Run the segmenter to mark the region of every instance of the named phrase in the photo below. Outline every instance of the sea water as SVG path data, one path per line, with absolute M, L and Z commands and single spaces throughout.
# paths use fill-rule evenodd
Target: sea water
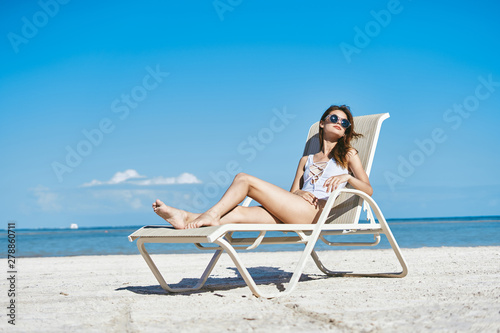
M 139 254 L 135 242 L 128 241 L 128 236 L 142 226 L 128 226 L 126 227 L 102 227 L 71 229 L 16 229 L 16 258 L 23 257 L 35 257 L 99 255 Z M 459 247 L 488 246 L 500 246 L 500 216 L 489 216 L 487 217 L 431 218 L 421 219 L 389 219 L 388 223 L 400 247 L 406 248 L 454 246 Z M 195 253 L 200 251 L 192 244 L 147 244 L 148 252 L 153 253 Z M 303 250 L 303 245 L 263 245 L 252 251 L 286 251 Z M 356 241 L 363 241 L 368 242 L 374 240 L 372 235 L 348 235 L 329 239 L 337 242 Z M 8 242 L 7 231 L 3 229 L 0 233 L 0 257 L 7 258 Z M 363 247 L 331 247 L 318 240 L 316 250 L 335 249 L 358 249 Z M 391 248 L 384 235 L 377 248 Z

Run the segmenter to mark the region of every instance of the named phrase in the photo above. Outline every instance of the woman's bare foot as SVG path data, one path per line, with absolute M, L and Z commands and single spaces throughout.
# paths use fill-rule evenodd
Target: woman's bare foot
M 199 216 L 191 222 L 186 224 L 186 228 L 188 229 L 193 228 L 198 228 L 204 226 L 211 226 L 220 225 L 220 216 L 214 214 L 209 211 L 207 211 Z
M 176 229 L 185 229 L 188 222 L 188 214 L 186 211 L 178 209 L 168 206 L 161 201 L 157 199 L 152 205 L 155 212 L 169 223 Z

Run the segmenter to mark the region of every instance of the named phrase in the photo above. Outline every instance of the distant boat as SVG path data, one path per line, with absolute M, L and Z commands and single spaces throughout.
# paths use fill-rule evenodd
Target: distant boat
M 76 223 L 72 223 L 70 226 L 70 229 L 78 229 L 78 225 Z

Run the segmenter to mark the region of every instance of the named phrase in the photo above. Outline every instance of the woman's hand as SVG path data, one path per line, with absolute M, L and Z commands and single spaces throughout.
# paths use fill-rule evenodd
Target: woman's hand
M 310 192 L 305 191 L 301 190 L 298 190 L 292 193 L 295 194 L 301 197 L 312 205 L 316 207 L 318 207 L 318 198 L 316 197 Z
M 339 185 L 350 180 L 352 176 L 349 174 L 342 174 L 344 175 L 333 176 L 329 178 L 325 181 L 324 186 L 326 188 L 326 192 L 332 192 L 332 191 L 337 189 Z

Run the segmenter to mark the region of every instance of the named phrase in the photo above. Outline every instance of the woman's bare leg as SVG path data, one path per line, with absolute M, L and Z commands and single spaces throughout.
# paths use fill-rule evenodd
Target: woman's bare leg
M 219 224 L 238 223 L 265 223 L 269 224 L 281 222 L 262 207 L 247 207 L 237 206 L 222 217 Z M 155 212 L 167 222 L 177 229 L 184 229 L 186 225 L 196 219 L 200 214 L 187 211 L 168 206 L 160 200 L 156 200 L 152 205 Z
M 251 197 L 262 205 L 269 214 L 264 220 L 269 222 L 260 222 L 263 223 L 273 223 L 269 217 L 274 217 L 285 223 L 313 223 L 316 219 L 320 210 L 307 202 L 302 198 L 272 184 L 246 174 L 240 173 L 234 178 L 233 182 L 219 202 L 206 212 L 198 216 L 191 222 L 185 224 L 185 228 L 194 228 L 211 225 L 218 225 L 222 223 L 231 223 L 238 222 L 235 218 L 233 222 L 226 222 L 232 221 L 230 212 L 247 196 Z M 252 214 L 255 214 L 255 220 L 260 220 L 259 216 L 263 216 L 262 210 L 247 210 L 245 214 L 251 214 L 245 218 L 252 219 Z M 225 221 L 220 219 L 228 213 Z M 243 212 L 239 207 L 236 212 Z M 252 223 L 259 223 L 255 221 Z
M 172 207 L 168 206 L 161 201 L 156 199 L 152 206 L 155 212 L 166 221 L 171 224 L 174 228 L 179 229 L 184 229 L 186 225 L 195 219 L 202 214 L 193 213 Z
M 241 223 L 271 224 L 281 223 L 281 221 L 271 214 L 264 208 L 260 206 L 249 207 L 237 206 L 235 208 L 223 216 L 220 220 L 220 224 Z

